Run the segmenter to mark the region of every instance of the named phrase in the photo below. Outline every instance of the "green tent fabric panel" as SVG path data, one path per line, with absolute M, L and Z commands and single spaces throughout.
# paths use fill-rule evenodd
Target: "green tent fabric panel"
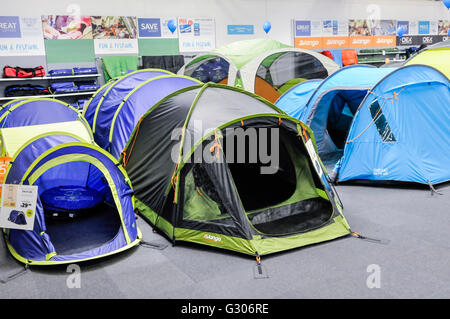
M 105 82 L 106 82 L 113 78 L 127 74 L 130 69 L 134 71 L 138 69 L 138 56 L 108 56 L 106 57 L 102 57 L 102 64 Z
M 47 63 L 84 62 L 95 62 L 94 41 L 91 39 L 78 39 L 76 40 L 45 40 L 45 46 L 47 61 Z
M 139 56 L 148 56 L 171 55 L 179 55 L 179 48 L 178 39 L 177 38 L 173 39 L 138 39 L 139 49 Z

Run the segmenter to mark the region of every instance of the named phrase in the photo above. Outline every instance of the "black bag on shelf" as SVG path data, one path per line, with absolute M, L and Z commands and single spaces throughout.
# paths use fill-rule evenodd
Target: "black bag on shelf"
M 18 97 L 23 96 L 42 95 L 46 95 L 51 94 L 48 88 L 39 85 L 35 85 L 26 84 L 22 85 L 12 85 L 8 86 L 5 88 L 4 93 L 5 97 Z

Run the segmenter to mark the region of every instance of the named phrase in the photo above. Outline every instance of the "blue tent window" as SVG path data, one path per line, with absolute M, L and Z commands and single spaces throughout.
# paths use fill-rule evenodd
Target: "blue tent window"
M 372 118 L 380 136 L 383 142 L 396 142 L 396 140 L 386 119 L 379 104 L 378 100 L 374 100 L 371 104 L 369 108 Z

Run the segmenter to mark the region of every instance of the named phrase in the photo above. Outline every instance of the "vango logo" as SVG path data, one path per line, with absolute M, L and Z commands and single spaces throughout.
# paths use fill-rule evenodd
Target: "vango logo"
M 383 44 L 390 45 L 394 43 L 392 42 L 394 42 L 392 38 L 378 38 L 376 42 L 378 44 Z
M 222 239 L 219 237 L 208 234 L 204 234 L 203 237 L 205 240 L 217 243 L 222 243 Z
M 344 40 L 340 40 L 328 39 L 326 43 L 327 46 L 332 45 L 342 46 L 347 42 Z
M 300 40 L 299 43 L 300 46 L 307 46 L 314 47 L 319 45 L 319 41 L 317 40 Z
M 367 45 L 369 44 L 371 40 L 370 39 L 356 38 L 357 39 L 353 39 L 352 42 L 353 45 Z

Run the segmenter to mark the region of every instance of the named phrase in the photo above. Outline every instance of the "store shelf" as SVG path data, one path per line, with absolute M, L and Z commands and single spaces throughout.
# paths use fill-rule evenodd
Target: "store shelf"
M 24 78 L 0 78 L 0 82 L 13 81 L 30 81 L 55 80 L 63 79 L 76 78 L 84 78 L 99 77 L 102 75 L 98 74 L 89 74 L 87 75 L 79 75 L 59 76 L 53 76 L 55 77 L 49 76 L 40 77 Z
M 97 91 L 81 91 L 83 92 L 63 93 L 59 94 L 39 95 L 25 96 L 5 97 L 0 97 L 0 101 L 12 100 L 17 99 L 36 98 L 55 98 L 62 97 L 75 96 L 90 95 L 95 93 Z

